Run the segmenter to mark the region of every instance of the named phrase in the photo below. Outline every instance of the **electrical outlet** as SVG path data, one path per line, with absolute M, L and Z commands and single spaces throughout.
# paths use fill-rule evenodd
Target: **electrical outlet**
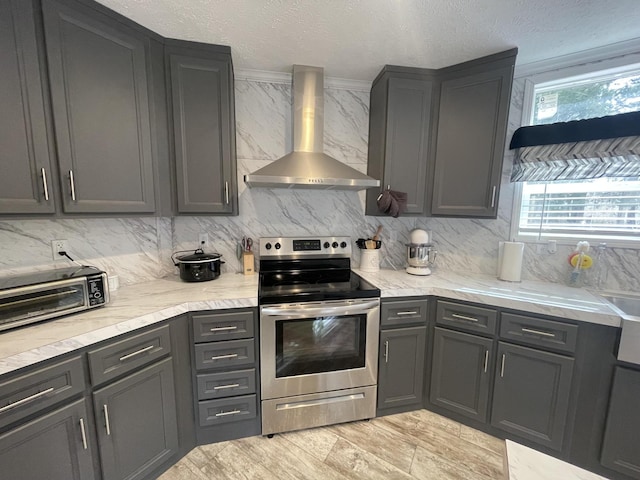
M 54 261 L 66 260 L 66 257 L 60 255 L 59 252 L 64 251 L 68 253 L 68 249 L 67 240 L 51 240 L 52 257 Z
M 198 248 L 200 248 L 205 249 L 208 245 L 209 240 L 208 233 L 200 233 L 199 235 L 198 244 Z

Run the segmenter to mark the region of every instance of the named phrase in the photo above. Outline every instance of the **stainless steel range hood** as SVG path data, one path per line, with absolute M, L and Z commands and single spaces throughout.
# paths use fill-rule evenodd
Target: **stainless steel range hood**
M 357 190 L 380 186 L 380 181 L 370 177 L 323 153 L 324 105 L 324 87 L 323 68 L 294 65 L 292 82 L 293 104 L 293 143 L 294 151 L 253 173 L 244 176 L 245 183 L 250 187 L 303 188 Z

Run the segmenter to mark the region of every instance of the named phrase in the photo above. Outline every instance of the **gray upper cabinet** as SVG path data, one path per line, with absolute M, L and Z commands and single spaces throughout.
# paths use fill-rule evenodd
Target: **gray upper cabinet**
M 154 173 L 153 169 L 147 68 L 149 38 L 111 17 L 81 4 L 65 0 L 43 0 L 43 11 L 53 113 L 60 171 L 61 194 L 64 213 L 155 213 Z
M 2 77 L 0 92 L 0 183 L 0 214 L 14 214 L 51 213 L 55 212 L 51 165 L 45 119 L 43 88 L 39 62 L 40 56 L 36 24 L 36 9 L 32 0 L 0 0 L 0 70 Z
M 374 81 L 371 92 L 368 163 L 368 175 L 381 180 L 381 189 L 387 188 L 408 193 L 408 202 L 405 214 L 422 215 L 427 214 L 427 178 L 429 162 L 430 134 L 432 126 L 434 86 L 433 76 L 429 71 L 399 67 L 386 66 L 378 77 Z M 378 209 L 376 201 L 381 190 L 368 188 L 366 195 L 366 215 L 384 215 Z
M 442 80 L 436 144 L 432 207 L 432 215 L 496 218 L 511 89 L 516 49 L 487 57 L 446 69 Z
M 229 47 L 197 44 L 188 42 L 168 41 L 166 48 L 166 63 L 168 70 L 168 82 L 171 98 L 171 123 L 178 213 L 197 214 L 219 214 L 238 215 L 236 163 L 234 91 L 233 71 Z

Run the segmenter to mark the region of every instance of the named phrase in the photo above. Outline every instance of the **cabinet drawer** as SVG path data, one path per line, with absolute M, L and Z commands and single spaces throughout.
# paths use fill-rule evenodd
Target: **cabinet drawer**
M 252 394 L 256 392 L 256 369 L 247 369 L 230 372 L 203 374 L 197 375 L 197 385 L 198 399 L 202 400 L 222 398 L 231 396 Z
M 132 336 L 91 351 L 88 354 L 92 385 L 95 387 L 156 360 L 170 353 L 171 349 L 169 324 L 166 324 L 150 331 Z
M 245 339 L 195 345 L 195 357 L 196 369 L 200 370 L 214 368 L 234 368 L 245 365 L 252 365 L 255 361 L 254 339 Z
M 12 379 L 0 382 L 0 428 L 10 424 L 39 411 L 83 392 L 85 388 L 85 381 L 81 357 L 77 356 L 62 362 L 47 366 Z
M 384 302 L 381 307 L 381 327 L 392 326 L 397 326 L 417 324 L 424 324 L 427 320 L 427 309 L 428 303 L 426 299 L 423 300 L 412 300 L 400 301 Z
M 501 318 L 500 334 L 501 338 L 507 339 L 529 345 L 545 347 L 572 353 L 575 351 L 578 331 L 578 326 L 551 320 L 547 320 L 509 313 L 502 313 Z
M 473 306 L 439 300 L 438 299 L 437 304 L 436 323 L 451 326 L 467 331 L 484 333 L 491 335 L 496 332 L 497 318 L 497 311 L 492 309 Z
M 244 396 L 234 397 L 217 400 L 200 401 L 198 405 L 199 411 L 199 425 L 203 427 L 256 418 L 257 414 L 257 399 L 256 395 L 248 395 Z
M 238 312 L 196 314 L 192 315 L 193 323 L 194 343 L 208 342 L 222 340 L 228 340 L 254 337 L 254 311 L 240 311 Z

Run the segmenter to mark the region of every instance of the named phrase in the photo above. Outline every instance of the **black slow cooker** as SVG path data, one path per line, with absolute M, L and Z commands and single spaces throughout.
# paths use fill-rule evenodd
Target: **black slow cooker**
M 185 281 L 190 282 L 197 282 L 213 280 L 220 276 L 221 270 L 221 264 L 225 262 L 220 260 L 222 255 L 217 253 L 206 253 L 201 249 L 197 249 L 192 254 L 181 256 L 174 258 L 175 252 L 172 256 L 173 263 L 180 268 L 180 278 Z

